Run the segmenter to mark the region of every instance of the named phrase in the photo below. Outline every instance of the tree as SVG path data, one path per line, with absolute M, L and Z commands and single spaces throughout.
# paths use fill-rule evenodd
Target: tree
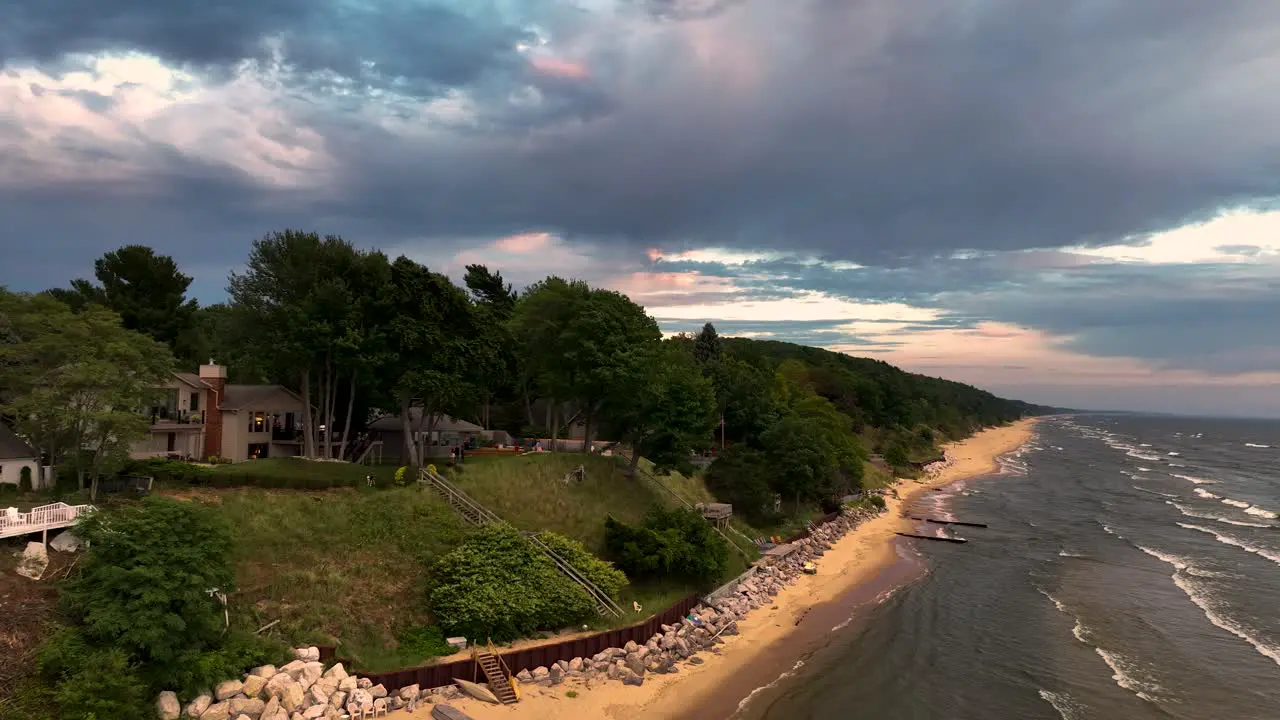
M 303 399 L 303 453 L 305 457 L 327 456 L 336 436 L 338 392 L 343 379 L 348 383 L 348 399 L 355 396 L 355 379 L 366 365 L 369 294 L 383 290 L 370 279 L 376 277 L 380 254 L 358 252 L 349 242 L 337 237 L 292 230 L 273 233 L 254 242 L 244 273 L 233 273 L 228 281 L 235 321 L 242 331 L 245 350 L 264 361 L 272 378 L 296 381 Z M 325 427 L 325 452 L 320 451 L 319 427 Z
M 718 500 L 732 504 L 735 514 L 739 514 L 751 521 L 768 522 L 773 514 L 774 491 L 770 484 L 770 478 L 775 471 L 765 453 L 745 445 L 734 445 L 719 455 L 708 468 L 705 477 L 706 485 Z
M 482 364 L 484 371 L 480 374 L 479 385 L 484 397 L 480 423 L 488 430 L 491 426 L 491 406 L 496 396 L 508 396 L 517 389 L 514 378 L 518 375 L 519 356 L 515 352 L 514 342 L 508 325 L 519 297 L 510 284 L 506 283 L 499 272 L 489 270 L 486 266 L 477 264 L 466 266 L 465 283 L 475 303 L 475 310 L 480 316 L 482 334 L 477 340 L 485 359 Z
M 566 349 L 565 331 L 589 300 L 592 291 L 586 283 L 551 276 L 527 288 L 507 323 L 520 361 L 520 383 L 528 425 L 537 425 L 533 416 L 533 400 L 538 397 L 548 400 L 549 423 L 553 439 L 558 437 L 560 414 L 559 403 L 573 396 L 575 366 L 563 360 Z
M 776 422 L 782 411 L 774 389 L 776 379 L 773 374 L 752 364 L 729 355 L 712 368 L 712 378 L 715 388 L 720 416 L 724 419 L 723 434 L 730 442 L 759 446 L 761 434 Z
M 504 280 L 500 272 L 490 270 L 484 265 L 472 264 L 466 266 L 464 283 L 476 301 L 482 305 L 487 307 L 494 319 L 504 323 L 514 311 L 519 295 L 514 290 L 512 285 Z
M 125 328 L 143 333 L 169 346 L 174 353 L 186 360 L 196 360 L 194 353 L 199 350 L 201 344 L 192 321 L 198 304 L 185 296 L 193 278 L 182 273 L 172 257 L 155 253 L 152 248 L 140 245 L 128 245 L 105 254 L 95 262 L 95 276 L 99 284 L 82 279 L 72 281 L 70 290 L 58 291 L 57 296 L 78 311 L 90 304 L 99 304 L 119 314 Z
M 697 511 L 683 508 L 673 509 L 654 508 L 646 516 L 641 527 L 631 527 L 610 517 L 606 518 L 606 545 L 610 554 L 627 574 L 633 577 L 681 577 L 704 583 L 719 579 L 728 561 L 728 546 L 711 524 L 705 521 Z
M 0 411 L 14 418 L 16 430 L 42 450 L 42 455 L 57 463 L 61 451 L 70 453 L 79 476 L 90 480 L 91 500 L 95 500 L 99 478 L 123 468 L 132 445 L 146 436 L 150 421 L 141 412 L 160 392 L 159 388 L 172 370 L 173 359 L 167 348 L 146 336 L 123 328 L 118 315 L 96 304 L 77 314 L 49 295 L 17 295 L 0 290 L 0 324 L 5 327 L 4 340 L 0 345 L 0 386 L 6 389 L 0 400 Z
M 698 335 L 694 343 L 694 355 L 699 364 L 704 366 L 714 364 L 720 360 L 722 353 L 722 346 L 718 335 L 712 323 L 707 322 Z
M 399 406 L 406 454 L 415 467 L 423 464 L 423 453 L 415 439 L 434 430 L 436 420 L 443 414 L 457 415 L 480 399 L 479 384 L 493 359 L 489 337 L 485 335 L 482 319 L 467 294 L 445 277 L 403 256 L 392 263 L 388 336 L 391 349 L 381 372 L 385 386 L 391 388 Z M 412 426 L 410 410 L 416 401 L 421 410 L 417 426 Z
M 638 347 L 628 354 L 606 401 L 606 417 L 619 438 L 632 444 L 633 450 L 630 472 L 634 476 L 641 455 L 649 458 L 660 468 L 673 467 L 688 461 L 691 452 L 707 443 L 715 424 L 715 395 L 710 381 L 703 377 L 691 355 L 673 343 L 664 342 L 652 347 Z

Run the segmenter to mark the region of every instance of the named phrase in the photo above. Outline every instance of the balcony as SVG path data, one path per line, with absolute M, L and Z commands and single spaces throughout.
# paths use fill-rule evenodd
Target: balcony
M 302 433 L 300 429 L 273 427 L 271 431 L 271 439 L 275 442 L 288 442 L 290 443 L 302 441 Z
M 206 419 L 203 411 L 188 411 L 165 407 L 153 407 L 150 412 L 152 426 L 161 425 L 202 425 Z

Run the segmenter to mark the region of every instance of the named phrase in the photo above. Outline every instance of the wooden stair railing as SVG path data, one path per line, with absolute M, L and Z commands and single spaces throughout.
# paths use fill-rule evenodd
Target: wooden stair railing
M 509 705 L 518 702 L 519 698 L 510 678 L 500 657 L 493 652 L 492 648 L 484 649 L 477 648 L 473 654 L 473 658 L 486 679 L 489 689 L 503 705 Z

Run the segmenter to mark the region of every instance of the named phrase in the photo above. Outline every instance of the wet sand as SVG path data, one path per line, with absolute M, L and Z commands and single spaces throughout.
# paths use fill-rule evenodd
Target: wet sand
M 524 686 L 522 700 L 514 706 L 496 706 L 469 700 L 451 702 L 476 720 L 537 720 L 693 718 L 728 718 L 753 690 L 775 681 L 828 635 L 852 619 L 860 609 L 878 601 L 922 572 L 922 565 L 900 549 L 895 532 L 909 531 L 917 524 L 903 516 L 903 510 L 923 494 L 956 481 L 998 470 L 997 458 L 1016 449 L 1031 438 L 1035 420 L 1025 420 L 1008 426 L 986 430 L 964 441 L 947 445 L 948 464 L 923 481 L 901 481 L 896 486 L 901 498 L 888 498 L 887 512 L 866 522 L 837 542 L 817 563 L 817 575 L 803 575 L 775 597 L 773 605 L 760 608 L 739 623 L 739 635 L 727 637 L 716 653 L 704 651 L 698 655 L 706 662 L 698 666 L 682 663 L 677 674 L 647 675 L 641 687 L 625 686 L 616 681 L 571 679 L 556 687 Z M 431 717 L 429 705 L 412 716 L 423 719 Z

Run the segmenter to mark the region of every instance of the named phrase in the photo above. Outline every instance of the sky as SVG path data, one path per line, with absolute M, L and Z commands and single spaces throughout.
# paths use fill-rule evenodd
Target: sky
M 312 230 L 415 259 L 458 278 L 466 263 L 483 262 L 521 285 L 554 273 L 627 292 L 673 333 L 713 322 L 722 334 L 793 341 L 885 360 L 907 369 L 976 384 L 999 394 L 1058 406 L 1280 417 L 1280 4 L 1269 0 L 396 0 L 5 0 L 0 18 L 0 285 L 33 292 L 91 274 L 93 259 L 123 244 L 142 243 L 176 258 L 204 303 L 223 300 L 227 274 L 241 266 L 254 239 L 284 227 Z

